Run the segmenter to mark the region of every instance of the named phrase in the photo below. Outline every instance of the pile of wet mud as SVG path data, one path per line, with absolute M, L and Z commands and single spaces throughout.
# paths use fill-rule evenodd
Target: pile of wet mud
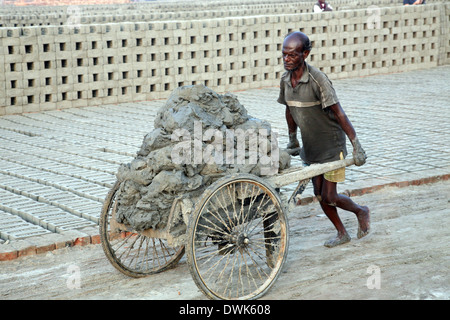
M 181 195 L 193 203 L 205 188 L 221 176 L 236 173 L 248 173 L 260 176 L 274 174 L 290 165 L 290 156 L 286 151 L 278 148 L 277 136 L 268 122 L 250 116 L 235 95 L 228 93 L 221 95 L 202 85 L 180 87 L 174 90 L 164 105 L 159 110 L 154 123 L 154 129 L 144 137 L 141 147 L 136 156 L 130 163 L 121 165 L 116 175 L 121 183 L 115 220 L 130 226 L 135 230 L 139 231 L 151 228 L 160 229 L 166 227 L 173 200 Z

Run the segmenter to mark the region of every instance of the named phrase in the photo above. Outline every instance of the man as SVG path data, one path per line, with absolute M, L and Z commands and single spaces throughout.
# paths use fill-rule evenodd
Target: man
M 324 0 L 318 0 L 318 2 L 314 5 L 313 10 L 314 13 L 319 13 L 325 11 L 331 11 L 334 9 Z
M 416 5 L 425 4 L 425 0 L 403 0 L 403 4 L 406 5 Z
M 307 165 L 315 163 L 324 163 L 341 159 L 346 156 L 346 135 L 353 145 L 353 157 L 357 166 L 364 165 L 366 158 L 365 153 L 359 142 L 355 131 L 339 102 L 331 82 L 325 74 L 305 62 L 311 50 L 311 42 L 305 34 L 297 31 L 289 34 L 283 42 L 282 53 L 285 71 L 280 83 L 279 103 L 286 105 L 286 117 L 289 133 L 291 147 L 300 146 L 296 137 L 297 127 L 299 127 L 302 139 L 301 158 Z M 345 167 L 313 178 L 314 193 L 319 201 L 322 208 L 337 230 L 337 236 L 326 242 L 324 246 L 333 247 L 350 241 L 350 237 L 341 221 L 337 212 L 337 207 L 355 213 L 358 220 L 358 238 L 365 236 L 370 230 L 370 219 L 369 208 L 365 206 L 359 206 L 348 197 L 337 193 L 337 183 L 345 180 Z

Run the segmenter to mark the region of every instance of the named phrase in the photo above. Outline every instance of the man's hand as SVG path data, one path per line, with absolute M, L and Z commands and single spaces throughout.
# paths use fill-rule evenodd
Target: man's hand
M 352 142 L 351 140 L 354 149 L 353 150 L 353 158 L 356 166 L 361 166 L 365 164 L 367 158 L 366 154 L 359 141 L 358 138 L 355 138 Z

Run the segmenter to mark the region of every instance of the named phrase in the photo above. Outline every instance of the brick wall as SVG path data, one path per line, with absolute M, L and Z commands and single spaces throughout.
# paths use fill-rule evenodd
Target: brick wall
M 215 19 L 97 24 L 73 26 L 41 26 L 0 29 L 0 115 L 122 102 L 166 98 L 174 88 L 183 85 L 202 83 L 219 92 L 241 90 L 266 86 L 277 86 L 283 70 L 280 51 L 283 39 L 288 32 L 301 29 L 310 36 L 314 47 L 309 58 L 310 63 L 320 68 L 332 79 L 422 69 L 450 63 L 450 40 L 448 32 L 450 4 L 436 4 L 423 6 L 405 7 L 401 6 L 378 8 L 376 12 L 365 9 L 317 14 L 284 14 L 261 16 L 219 18 Z

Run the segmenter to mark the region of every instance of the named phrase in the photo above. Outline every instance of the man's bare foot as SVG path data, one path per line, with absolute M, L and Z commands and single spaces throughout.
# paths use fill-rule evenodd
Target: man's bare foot
M 328 240 L 324 243 L 324 246 L 331 248 L 342 244 L 350 242 L 351 240 L 350 236 L 346 233 L 341 235 L 338 234 L 335 238 Z
M 363 208 L 357 213 L 358 225 L 358 229 L 357 238 L 359 239 L 367 235 L 370 231 L 370 212 L 369 207 L 365 206 L 360 207 Z

